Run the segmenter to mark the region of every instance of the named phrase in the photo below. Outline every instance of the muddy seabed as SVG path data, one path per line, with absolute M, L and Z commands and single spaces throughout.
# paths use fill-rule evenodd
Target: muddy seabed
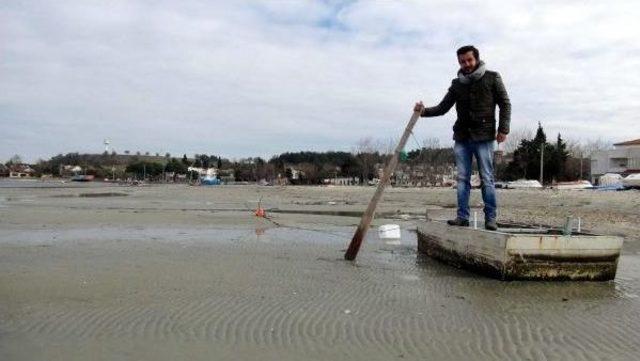
M 381 241 L 372 228 L 356 263 L 345 262 L 341 258 L 358 221 L 347 212 L 363 208 L 373 189 L 339 190 L 328 188 L 223 187 L 213 188 L 169 186 L 131 188 L 91 185 L 80 188 L 0 187 L 0 360 L 220 360 L 342 360 L 436 359 L 637 360 L 640 349 L 640 256 L 635 238 L 626 244 L 615 282 L 500 282 L 455 269 L 416 254 L 415 218 L 428 202 L 434 210 L 451 211 L 443 202 L 450 202 L 456 195 L 425 190 L 390 190 L 381 209 L 388 216 L 400 208 L 398 219 L 377 219 L 376 224 L 395 222 L 404 227 L 401 241 Z M 286 211 L 272 214 L 272 220 L 256 219 L 249 211 L 260 197 L 267 207 Z

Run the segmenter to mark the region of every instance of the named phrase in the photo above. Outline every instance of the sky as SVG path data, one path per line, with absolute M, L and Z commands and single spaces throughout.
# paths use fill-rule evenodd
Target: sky
M 398 139 L 418 99 L 431 106 L 440 101 L 458 71 L 455 49 L 468 43 L 477 46 L 488 69 L 500 72 L 512 101 L 512 129 L 535 129 L 540 121 L 550 138 L 557 135 L 576 140 L 601 138 L 613 142 L 640 138 L 640 1 L 300 1 L 92 1 L 0 1 L 0 162 L 18 153 L 26 162 L 69 152 L 102 153 L 104 139 L 109 139 L 113 151 L 183 154 L 206 153 L 231 158 L 258 156 L 267 158 L 285 151 L 353 150 L 360 138 Z M 420 119 L 408 148 L 415 148 L 422 139 L 437 138 L 443 146 L 451 145 L 454 108 L 445 117 Z

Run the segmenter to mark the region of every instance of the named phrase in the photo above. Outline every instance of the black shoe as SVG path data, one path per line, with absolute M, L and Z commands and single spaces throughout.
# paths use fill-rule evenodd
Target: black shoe
M 468 227 L 469 225 L 469 221 L 464 219 L 459 218 L 455 218 L 457 219 L 447 221 L 447 224 L 453 226 L 457 226 Z
M 494 220 L 489 220 L 485 222 L 485 229 L 492 231 L 497 231 L 498 227 L 497 226 L 497 222 Z

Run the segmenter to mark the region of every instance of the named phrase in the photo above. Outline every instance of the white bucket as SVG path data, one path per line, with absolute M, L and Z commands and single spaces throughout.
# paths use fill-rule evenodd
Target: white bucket
M 378 230 L 378 232 L 379 238 L 384 239 L 397 239 L 401 238 L 400 226 L 396 224 L 388 224 L 384 225 L 381 225 Z

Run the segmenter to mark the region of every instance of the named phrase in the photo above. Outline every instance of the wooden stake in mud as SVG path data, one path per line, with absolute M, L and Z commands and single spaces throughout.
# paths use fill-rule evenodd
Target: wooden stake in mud
M 346 260 L 355 260 L 363 240 L 375 214 L 375 210 L 384 190 L 385 186 L 389 183 L 390 177 L 398 163 L 400 153 L 403 149 L 412 131 L 412 130 L 420 115 L 420 111 L 415 111 L 410 119 L 398 144 L 391 158 L 386 165 L 384 169 L 382 178 L 378 184 L 376 191 L 363 215 L 359 225 L 344 256 Z

